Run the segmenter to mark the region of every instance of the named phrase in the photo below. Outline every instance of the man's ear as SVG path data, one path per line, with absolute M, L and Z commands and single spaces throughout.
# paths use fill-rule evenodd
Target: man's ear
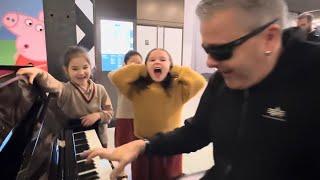
M 274 49 L 278 48 L 276 47 L 282 44 L 278 42 L 281 42 L 281 32 L 282 32 L 281 28 L 278 24 L 274 24 L 267 28 L 267 29 L 264 35 L 265 43 L 264 51 L 274 51 Z

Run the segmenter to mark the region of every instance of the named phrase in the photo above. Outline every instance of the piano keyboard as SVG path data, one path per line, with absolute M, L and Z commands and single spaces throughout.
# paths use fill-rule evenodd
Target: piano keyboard
M 95 130 L 86 130 L 88 131 L 84 131 L 73 133 L 73 138 L 75 147 L 77 167 L 78 171 L 78 180 L 86 180 L 105 179 L 109 179 L 110 174 L 112 170 L 112 165 L 108 160 L 102 159 L 98 157 L 93 158 L 93 163 L 88 164 L 87 162 L 86 164 L 86 159 L 82 157 L 80 157 L 80 153 L 81 153 L 86 150 L 97 148 L 102 148 L 102 146 L 98 137 Z

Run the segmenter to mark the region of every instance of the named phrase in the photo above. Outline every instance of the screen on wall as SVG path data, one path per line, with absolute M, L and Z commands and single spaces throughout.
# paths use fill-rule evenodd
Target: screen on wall
M 122 65 L 124 56 L 129 50 L 133 50 L 133 22 L 123 21 L 105 20 L 101 20 L 101 55 L 102 71 L 111 71 L 120 68 Z

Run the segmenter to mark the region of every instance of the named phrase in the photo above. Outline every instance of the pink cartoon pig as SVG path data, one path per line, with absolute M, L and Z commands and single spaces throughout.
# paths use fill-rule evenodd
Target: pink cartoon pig
M 12 33 L 16 36 L 16 47 L 17 51 L 16 58 L 16 65 L 32 65 L 37 66 L 43 69 L 47 70 L 46 59 L 47 59 L 46 54 L 45 34 L 44 27 L 44 16 L 42 10 L 39 14 L 38 18 L 34 18 L 17 12 L 9 12 L 5 14 L 2 20 L 3 25 Z

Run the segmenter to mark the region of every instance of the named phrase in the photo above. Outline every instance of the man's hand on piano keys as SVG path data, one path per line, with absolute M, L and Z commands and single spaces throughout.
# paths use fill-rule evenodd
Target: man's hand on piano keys
M 81 117 L 80 120 L 81 118 L 81 124 L 86 127 L 93 125 L 96 121 L 100 119 L 100 115 L 97 111 L 96 113 L 92 113 Z
M 101 158 L 107 159 L 111 161 L 115 161 L 119 162 L 119 164 L 114 166 L 115 167 L 110 175 L 110 179 L 114 180 L 123 172 L 126 165 L 127 165 L 136 159 L 139 155 L 139 154 L 143 153 L 146 145 L 146 142 L 142 140 L 136 140 L 116 148 L 98 148 L 93 150 L 89 150 L 82 153 L 81 156 L 86 157 L 88 162 L 92 161 L 94 157 L 98 156 Z

